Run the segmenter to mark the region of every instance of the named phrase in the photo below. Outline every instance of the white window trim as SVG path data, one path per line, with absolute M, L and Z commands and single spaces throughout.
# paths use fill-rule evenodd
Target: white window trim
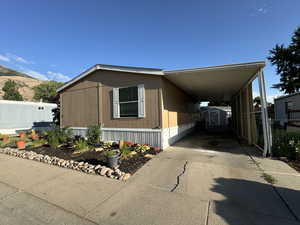
M 113 117 L 116 119 L 121 119 L 140 118 L 145 118 L 145 93 L 144 84 L 138 84 L 140 85 L 124 87 L 117 88 L 113 88 Z M 119 90 L 123 88 L 128 88 L 130 87 L 137 87 L 138 95 L 138 100 L 133 101 L 121 102 L 120 101 Z M 134 103 L 137 102 L 138 104 L 138 111 L 137 116 L 130 116 L 124 117 L 126 116 L 121 116 L 120 109 L 120 105 L 123 104 L 130 103 Z

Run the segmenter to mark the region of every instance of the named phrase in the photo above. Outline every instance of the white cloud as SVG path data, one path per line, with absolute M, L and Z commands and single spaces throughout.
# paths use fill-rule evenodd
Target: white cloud
M 49 80 L 46 76 L 36 71 L 32 70 L 25 70 L 21 71 L 29 75 L 30 76 L 31 76 L 40 80 Z
M 33 62 L 27 60 L 19 56 L 9 53 L 8 54 L 7 52 L 6 57 L 13 61 L 15 61 L 19 63 L 28 64 L 33 64 Z
M 280 96 L 279 94 L 275 95 L 270 95 L 265 98 L 267 98 L 267 102 L 274 103 L 274 99 Z M 259 93 L 254 91 L 253 94 L 253 98 L 258 97 L 256 96 L 260 96 L 260 94 Z
M 262 8 L 258 8 L 257 10 L 259 13 L 266 14 L 267 13 L 267 9 L 260 7 Z
M 61 73 L 49 71 L 47 73 L 49 79 L 52 80 L 61 81 L 65 82 L 71 79 L 67 76 Z
M 5 56 L 0 54 L 0 60 L 3 61 L 8 62 L 11 60 L 9 58 Z

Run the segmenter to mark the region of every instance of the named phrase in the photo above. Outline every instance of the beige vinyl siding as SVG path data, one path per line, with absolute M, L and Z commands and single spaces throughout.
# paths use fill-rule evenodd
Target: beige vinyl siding
M 65 126 L 78 127 L 84 127 L 100 123 L 107 128 L 160 128 L 161 126 L 160 93 L 161 83 L 161 77 L 156 75 L 149 75 L 111 71 L 105 71 L 96 71 L 88 76 L 69 87 L 61 92 L 62 112 L 62 120 L 61 124 L 64 128 Z M 112 92 L 113 88 L 127 87 L 139 85 L 140 84 L 144 84 L 145 90 L 145 118 L 113 118 Z
M 162 101 L 162 127 L 164 128 L 173 127 L 194 122 L 198 116 L 198 110 L 197 112 L 198 103 L 194 99 L 172 83 L 168 80 L 162 77 L 162 97 L 161 95 Z
M 159 94 L 159 89 L 161 85 L 161 80 L 159 76 L 155 75 L 147 75 L 130 73 L 107 71 L 100 71 L 99 77 L 101 76 L 102 89 L 103 117 L 103 121 L 104 127 L 111 128 L 151 128 L 151 129 L 160 127 L 160 114 L 159 103 L 160 99 Z M 140 84 L 144 84 L 145 90 L 145 118 L 123 118 L 113 119 L 113 113 L 112 96 L 113 88 L 121 87 L 125 87 L 136 86 Z
M 98 108 L 97 110 L 98 104 L 97 87 L 89 87 L 91 88 L 78 89 L 71 91 L 65 92 L 61 94 L 63 104 L 62 111 L 62 127 L 84 127 L 92 125 L 98 124 Z

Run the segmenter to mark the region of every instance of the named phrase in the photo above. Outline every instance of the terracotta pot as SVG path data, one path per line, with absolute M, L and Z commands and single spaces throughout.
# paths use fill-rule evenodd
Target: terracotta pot
M 9 136 L 5 135 L 2 137 L 3 142 L 6 143 L 9 141 Z
M 25 147 L 25 141 L 21 140 L 17 140 L 19 141 L 16 141 L 16 145 L 18 149 L 24 149 Z
M 23 132 L 19 133 L 19 137 L 22 139 L 24 139 L 26 135 L 24 134 L 26 133 Z

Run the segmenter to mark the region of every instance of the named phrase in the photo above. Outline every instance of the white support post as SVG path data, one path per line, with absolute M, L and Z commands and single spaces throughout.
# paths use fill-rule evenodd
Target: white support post
M 259 89 L 260 93 L 261 103 L 261 112 L 263 129 L 264 141 L 264 149 L 263 156 L 266 157 L 268 152 L 270 155 L 271 153 L 271 147 L 272 143 L 271 130 L 268 118 L 267 104 L 266 97 L 265 84 L 263 70 L 261 69 L 258 74 Z

